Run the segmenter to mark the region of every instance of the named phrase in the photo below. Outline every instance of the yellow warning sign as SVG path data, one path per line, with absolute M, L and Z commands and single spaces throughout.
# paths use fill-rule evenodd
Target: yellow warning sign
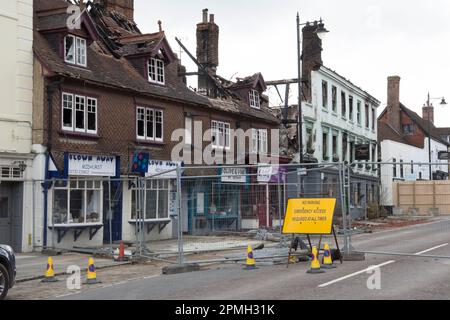
M 289 199 L 283 227 L 283 234 L 309 234 L 313 235 L 328 234 L 332 234 L 332 225 L 336 203 L 336 199 L 327 199 Z

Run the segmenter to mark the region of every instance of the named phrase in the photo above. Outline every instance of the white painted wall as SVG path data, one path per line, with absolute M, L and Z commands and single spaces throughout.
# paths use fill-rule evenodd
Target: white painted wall
M 373 118 L 371 111 L 369 114 L 370 128 L 366 128 L 365 123 L 365 102 L 370 101 L 370 111 L 373 107 L 376 111 L 379 105 L 379 101 L 369 95 L 345 79 L 325 68 L 321 68 L 320 70 L 312 72 L 312 102 L 303 105 L 303 113 L 304 117 L 303 134 L 304 140 L 303 144 L 306 152 L 307 136 L 306 132 L 308 124 L 313 124 L 313 130 L 315 151 L 314 156 L 321 162 L 332 162 L 332 131 L 338 132 L 338 153 L 340 161 L 344 161 L 342 154 L 342 138 L 343 132 L 350 133 L 348 143 L 353 140 L 356 144 L 361 143 L 366 143 L 377 144 L 377 123 L 375 123 L 375 130 L 372 130 L 372 122 L 377 120 Z M 328 152 L 330 159 L 326 161 L 323 157 L 323 147 L 322 138 L 324 130 L 329 131 L 328 138 Z M 322 96 L 322 82 L 324 79 L 328 84 L 328 105 L 327 109 L 323 109 Z M 347 116 L 344 120 L 341 111 L 341 91 L 346 92 Z M 332 112 L 332 86 L 337 87 L 337 112 Z M 348 99 L 349 95 L 353 96 L 354 101 L 353 112 L 353 119 L 349 119 L 349 110 Z M 357 166 L 354 170 L 359 173 L 374 176 L 378 174 L 370 170 L 366 170 L 365 166 L 360 170 Z M 358 125 L 356 118 L 357 110 L 357 101 L 361 101 L 361 125 Z M 348 145 L 347 150 L 347 161 L 351 153 Z M 374 160 L 378 159 L 375 155 Z
M 419 172 L 422 172 L 422 180 L 430 180 L 429 170 L 429 166 L 414 166 L 414 174 L 411 174 L 411 161 L 418 163 L 429 163 L 428 143 L 428 139 L 425 139 L 425 145 L 423 149 L 390 140 L 383 140 L 380 144 L 381 148 L 382 162 L 391 162 L 396 158 L 397 168 L 397 177 L 392 176 L 394 175 L 393 165 L 382 165 L 381 172 L 381 181 L 382 185 L 381 196 L 381 204 L 385 206 L 393 206 L 393 200 L 392 196 L 393 190 L 393 180 L 395 179 L 402 180 L 400 174 L 400 161 L 403 160 L 404 164 L 404 179 L 411 180 L 415 180 L 419 179 Z M 432 139 L 431 141 L 432 157 L 432 163 L 442 163 L 442 166 L 432 166 L 432 171 L 440 170 L 448 173 L 448 162 L 438 160 L 438 152 L 447 150 L 446 145 Z
M 1 0 L 0 5 L 0 30 L 2 30 L 2 46 L 0 64 L 0 95 L 2 99 L 0 106 L 0 165 L 12 165 L 16 161 L 24 161 L 27 166 L 24 176 L 25 181 L 30 180 L 33 172 L 31 158 L 31 137 L 33 78 L 33 54 L 32 50 L 33 40 L 33 0 Z M 32 183 L 24 183 L 23 222 L 22 233 L 22 251 L 27 252 L 32 250 L 32 244 L 29 243 L 29 239 L 32 234 Z

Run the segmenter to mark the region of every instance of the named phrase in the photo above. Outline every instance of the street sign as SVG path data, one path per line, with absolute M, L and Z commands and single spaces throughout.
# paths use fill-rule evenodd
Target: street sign
M 355 160 L 359 161 L 370 160 L 370 145 L 368 144 L 358 144 L 360 145 L 355 145 Z
M 333 230 L 332 225 L 336 203 L 336 199 L 316 198 L 318 199 L 289 199 L 283 229 L 283 234 L 297 234 L 320 235 L 331 234 Z
M 441 160 L 450 160 L 450 152 L 446 151 L 440 151 L 438 154 L 438 159 Z

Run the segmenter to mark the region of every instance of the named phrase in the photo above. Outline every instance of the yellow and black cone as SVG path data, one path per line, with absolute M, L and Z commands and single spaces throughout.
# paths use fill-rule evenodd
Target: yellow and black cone
M 253 251 L 252 247 L 249 244 L 247 252 L 246 267 L 245 269 L 248 270 L 255 270 L 256 268 L 256 266 Z
M 313 259 L 311 263 L 311 269 L 307 271 L 307 273 L 314 274 L 324 273 L 326 271 L 321 270 L 321 266 L 320 263 L 318 259 L 318 251 L 316 247 L 313 247 L 312 251 Z
M 97 279 L 97 274 L 93 258 L 89 258 L 89 263 L 87 271 L 87 280 L 86 284 L 95 284 L 100 283 Z
M 326 243 L 324 247 L 324 255 L 322 267 L 324 269 L 333 269 L 337 267 L 333 264 L 333 262 L 331 252 L 329 245 Z
M 54 266 L 52 257 L 48 257 L 47 267 L 46 268 L 45 277 L 42 281 L 42 282 L 47 283 L 57 282 L 58 281 L 55 276 Z

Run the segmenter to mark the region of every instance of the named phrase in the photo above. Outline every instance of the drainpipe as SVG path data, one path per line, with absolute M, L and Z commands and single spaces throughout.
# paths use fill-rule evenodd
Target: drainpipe
M 64 80 L 56 80 L 48 84 L 46 88 L 47 101 L 48 113 L 48 120 L 47 135 L 48 139 L 47 144 L 47 150 L 45 164 L 45 180 L 43 184 L 44 202 L 43 240 L 43 248 L 46 249 L 47 248 L 48 220 L 48 192 L 51 186 L 49 182 L 49 174 L 48 170 L 49 168 L 50 156 L 52 148 L 52 135 L 53 121 L 52 102 L 53 94 L 59 87 Z

